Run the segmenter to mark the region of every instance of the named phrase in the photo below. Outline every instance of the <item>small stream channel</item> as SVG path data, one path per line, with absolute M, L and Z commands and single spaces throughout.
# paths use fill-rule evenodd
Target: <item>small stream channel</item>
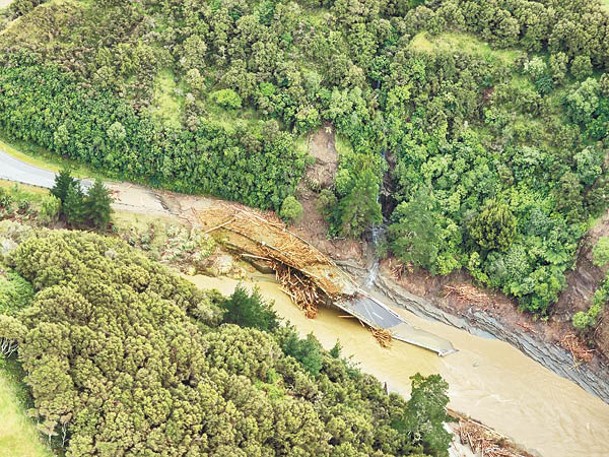
M 341 317 L 339 312 L 331 309 L 322 309 L 315 320 L 307 319 L 280 288 L 272 276 L 256 276 L 244 283 L 249 287 L 259 287 L 264 297 L 274 301 L 274 307 L 279 316 L 291 322 L 304 335 L 313 332 L 325 348 L 331 348 L 339 339 L 343 348 L 343 355 L 349 357 L 365 371 L 386 382 L 390 390 L 409 396 L 410 382 L 409 377 L 418 372 L 426 375 L 440 373 L 450 383 L 451 408 L 476 418 L 517 442 L 545 457 L 607 457 L 609 453 L 609 405 L 569 381 L 545 368 L 509 344 L 496 340 L 473 335 L 466 331 L 441 322 L 432 322 L 396 306 L 390 306 L 414 325 L 448 339 L 459 349 L 458 353 L 442 358 L 428 351 L 404 343 L 394 342 L 390 349 L 381 348 L 372 335 L 355 320 Z M 225 293 L 231 293 L 239 282 L 226 278 L 186 277 L 201 288 L 216 288 Z

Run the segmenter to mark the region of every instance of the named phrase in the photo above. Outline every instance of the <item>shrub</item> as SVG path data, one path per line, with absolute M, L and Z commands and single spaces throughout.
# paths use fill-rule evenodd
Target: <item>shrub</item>
M 53 195 L 49 194 L 42 199 L 39 212 L 39 217 L 42 223 L 50 223 L 56 220 L 59 214 L 61 207 L 61 202 L 58 198 Z
M 2 272 L 0 263 L 0 314 L 10 314 L 21 309 L 29 304 L 34 294 L 32 285 L 15 272 Z
M 593 253 L 593 264 L 599 267 L 606 266 L 609 262 L 609 237 L 601 237 L 593 248 L 592 255 Z
M 241 108 L 242 104 L 242 100 L 240 96 L 234 91 L 230 89 L 224 89 L 213 92 L 210 96 L 213 101 L 219 105 L 224 108 L 231 109 L 236 109 Z
M 0 188 L 0 217 L 3 217 L 11 215 L 13 211 L 13 206 L 14 200 L 11 194 L 6 190 L 4 188 Z
M 592 75 L 593 71 L 593 67 L 589 56 L 585 55 L 577 55 L 573 60 L 571 67 L 571 73 L 577 80 L 582 80 Z
M 271 305 L 264 301 L 258 289 L 255 289 L 250 295 L 243 286 L 238 286 L 232 295 L 221 304 L 225 311 L 223 321 L 226 323 L 236 324 L 243 327 L 250 327 L 265 331 L 271 331 L 278 327 L 278 318 Z
M 303 208 L 300 202 L 293 196 L 289 196 L 285 198 L 281 206 L 279 214 L 282 219 L 287 222 L 291 222 L 297 220 L 302 216 Z

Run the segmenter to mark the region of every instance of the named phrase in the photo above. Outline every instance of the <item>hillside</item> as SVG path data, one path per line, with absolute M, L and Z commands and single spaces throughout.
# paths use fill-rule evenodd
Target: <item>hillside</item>
M 227 299 L 212 291 L 202 292 L 119 240 L 78 232 L 16 229 L 14 225 L 11 233 L 23 232 L 15 238 L 20 242 L 5 259 L 15 276 L 32 283 L 36 294 L 20 306 L 0 312 L 0 341 L 2 349 L 19 346 L 19 360 L 26 374 L 24 380 L 33 398 L 32 415 L 41 434 L 69 456 L 139 455 L 290 456 L 388 456 L 407 455 L 446 456 L 451 437 L 444 429 L 447 384 L 438 376 L 414 377 L 411 401 L 385 391 L 381 383 L 340 358 L 340 347 L 326 352 L 312 335 L 302 340 L 293 329 L 280 323 L 258 294 L 239 289 Z
M 607 207 L 609 181 L 606 172 L 609 78 L 604 72 L 609 61 L 608 12 L 599 1 L 529 0 L 363 1 L 294 1 L 248 0 L 197 1 L 38 0 L 14 3 L 6 10 L 0 34 L 0 129 L 8 136 L 25 140 L 117 176 L 190 193 L 208 193 L 254 206 L 274 209 L 288 217 L 298 215 L 298 205 L 289 196 L 313 191 L 334 235 L 357 238 L 384 219 L 389 220 L 388 248 L 407 267 L 421 267 L 441 276 L 464 268 L 478 282 L 516 297 L 522 308 L 544 316 L 566 285 L 565 272 L 573 266 L 578 244 L 590 225 Z M 312 161 L 302 147 L 304 135 L 330 124 L 348 146 L 339 151 L 338 168 L 331 183 L 302 178 Z

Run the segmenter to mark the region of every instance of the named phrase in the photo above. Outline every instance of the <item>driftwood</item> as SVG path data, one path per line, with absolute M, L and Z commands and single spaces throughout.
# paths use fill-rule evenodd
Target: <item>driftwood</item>
M 579 338 L 573 333 L 567 333 L 560 341 L 561 345 L 571 353 L 574 359 L 585 362 L 590 362 L 593 357 L 593 351 L 585 346 Z
M 263 257 L 276 263 L 280 263 L 297 271 L 314 283 L 316 287 L 328 297 L 334 299 L 344 294 L 345 290 L 356 289 L 349 277 L 342 272 L 331 259 L 324 255 L 303 239 L 289 232 L 282 223 L 273 221 L 252 210 L 242 210 L 231 207 L 227 207 L 221 211 L 215 210 L 199 213 L 199 219 L 203 225 L 217 224 L 204 231 L 207 233 L 221 231 L 228 238 L 226 242 L 241 251 L 253 256 Z M 227 212 L 234 213 L 230 218 L 225 217 Z
M 233 217 L 225 222 L 206 230 L 202 233 L 207 234 L 209 234 L 222 228 L 228 225 L 234 221 L 236 219 Z
M 357 287 L 353 280 L 338 267 L 336 263 L 305 240 L 289 232 L 283 222 L 270 215 L 265 215 L 255 211 L 243 209 L 230 205 L 223 205 L 222 207 L 209 209 L 198 214 L 200 222 L 207 228 L 204 233 L 216 233 L 222 244 L 256 266 L 256 260 L 270 266 L 283 289 L 304 312 L 308 318 L 316 318 L 319 307 L 338 300 L 351 297 L 357 292 Z M 388 347 L 392 340 L 392 333 L 383 329 L 369 328 L 382 347 Z M 358 319 L 362 326 L 369 327 Z M 340 316 L 344 318 L 353 318 L 353 316 Z
M 475 453 L 483 457 L 536 457 L 536 456 L 512 443 L 509 439 L 501 435 L 489 427 L 475 420 L 449 409 L 448 414 L 457 421 L 456 434 L 462 444 L 466 445 Z
M 285 291 L 299 307 L 305 311 L 305 315 L 309 318 L 316 318 L 319 307 L 325 303 L 325 296 L 319 290 L 313 281 L 290 267 L 280 263 L 274 262 L 273 267 L 276 273 L 276 277 L 278 281 L 282 286 Z
M 390 331 L 386 329 L 380 329 L 370 328 L 373 335 L 377 340 L 382 347 L 386 348 L 391 346 L 392 339 L 393 339 L 392 335 Z

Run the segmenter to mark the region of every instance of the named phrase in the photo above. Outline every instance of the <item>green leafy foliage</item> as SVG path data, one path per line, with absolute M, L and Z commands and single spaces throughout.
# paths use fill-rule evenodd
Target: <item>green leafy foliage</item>
M 474 239 L 478 245 L 485 249 L 493 249 L 506 250 L 513 242 L 516 231 L 517 220 L 507 205 L 493 201 L 489 201 L 486 205 L 482 212 L 476 215 L 472 220 L 470 227 L 470 234 Z
M 593 248 L 592 252 L 593 256 L 593 261 L 594 265 L 601 267 L 606 266 L 609 262 L 609 237 L 603 236 L 605 237 L 601 237 Z
M 242 107 L 242 101 L 240 96 L 236 92 L 231 89 L 224 89 L 217 91 L 210 94 L 211 99 L 216 103 L 221 106 L 225 108 L 232 109 L 237 109 Z
M 0 272 L 0 314 L 12 314 L 22 309 L 28 305 L 32 299 L 34 293 L 30 284 L 24 279 L 16 273 L 12 271 L 4 271 L 3 268 Z
M 55 180 L 53 188 L 51 188 L 50 193 L 55 197 L 63 204 L 67 199 L 68 193 L 70 189 L 75 188 L 78 184 L 78 180 L 72 176 L 70 169 L 65 167 L 60 170 L 60 172 L 55 176 Z
M 438 375 L 432 375 L 426 378 L 418 374 L 412 377 L 412 393 L 403 422 L 405 429 L 413 439 L 425 443 L 425 452 L 437 456 L 448 456 L 447 448 L 451 441 L 451 435 L 444 428 L 444 423 L 450 420 L 445 410 L 449 400 L 447 393 L 448 384 Z
M 306 338 L 301 339 L 295 331 L 288 328 L 283 336 L 282 343 L 282 348 L 285 354 L 294 357 L 303 367 L 307 372 L 314 376 L 318 375 L 323 365 L 323 349 L 312 333 L 308 334 Z
M 578 330 L 583 332 L 588 331 L 596 327 L 606 305 L 609 300 L 609 274 L 608 274 L 593 295 L 592 304 L 586 311 L 579 311 L 575 313 L 572 319 L 573 326 Z M 609 263 L 609 237 L 601 237 L 593 248 L 592 253 L 593 264 L 598 267 L 606 267 Z
M 283 202 L 280 209 L 279 213 L 280 217 L 286 221 L 296 221 L 300 219 L 303 213 L 303 208 L 301 203 L 293 196 L 288 196 Z
M 59 214 L 64 217 L 67 223 L 74 227 L 89 226 L 102 231 L 109 228 L 112 210 L 111 205 L 113 200 L 108 190 L 100 180 L 96 179 L 85 195 L 82 189 L 81 183 L 72 176 L 70 169 L 64 168 L 56 175 L 54 185 L 50 192 L 52 196 L 59 200 Z M 43 217 L 52 219 L 56 204 L 52 201 L 47 201 L 43 207 L 44 212 Z
M 3 188 L 0 188 L 0 217 L 4 217 L 8 216 L 12 214 L 14 210 L 14 199 L 12 195 L 8 191 Z
M 113 200 L 108 190 L 100 180 L 95 180 L 94 184 L 88 191 L 83 203 L 84 203 L 84 219 L 95 228 L 99 230 L 106 230 L 109 226 L 111 219 L 111 215 L 112 211 L 111 204 Z
M 419 192 L 412 201 L 400 203 L 393 214 L 394 223 L 390 227 L 391 249 L 403 262 L 433 270 L 436 264 L 441 238 L 441 228 L 434 214 L 433 207 L 435 203 L 429 192 Z
M 230 297 L 222 302 L 222 306 L 225 310 L 223 321 L 227 323 L 231 323 L 236 324 L 242 327 L 251 327 L 268 332 L 272 331 L 278 327 L 278 318 L 271 305 L 265 302 L 258 289 L 254 290 L 250 295 L 243 286 L 238 286 Z
M 231 298 L 222 299 L 217 292 L 202 292 L 120 241 L 90 233 L 59 231 L 42 231 L 22 242 L 8 257 L 13 269 L 33 285 L 36 293 L 30 306 L 10 316 L 0 313 L 0 347 L 6 355 L 18 352 L 34 402 L 33 412 L 41 433 L 64 448 L 67 456 L 129 455 L 136 449 L 144 455 L 297 456 L 373 455 L 381 457 L 408 455 L 445 456 L 447 448 L 436 428 L 444 410 L 447 386 L 436 377 L 417 378 L 411 402 L 385 391 L 381 383 L 340 359 L 338 346 L 330 355 L 311 334 L 301 340 L 291 328 L 277 326 L 275 315 L 255 291 L 252 295 L 238 288 Z M 247 327 L 222 322 L 239 321 Z
M 307 163 L 294 140 L 329 122 L 350 149 L 341 153 L 335 186 L 320 197 L 333 235 L 358 237 L 385 219 L 392 221 L 391 244 L 399 259 L 444 275 L 463 267 L 481 282 L 516 297 L 523 309 L 546 314 L 559 294 L 588 221 L 602 213 L 609 204 L 606 157 L 609 109 L 606 68 L 608 13 L 598 2 L 461 0 L 427 2 L 378 0 L 344 2 L 241 0 L 228 2 L 143 2 L 15 2 L 7 15 L 9 22 L 0 40 L 0 127 L 6 134 L 41 145 L 54 153 L 81 160 L 112 175 L 192 193 L 208 193 L 279 212 L 287 198 L 293 195 Z M 424 189 L 433 205 L 423 213 L 415 201 Z M 170 114 L 171 122 L 158 122 L 159 101 Z M 410 218 L 420 215 L 431 226 L 431 234 Z M 496 210 L 486 208 L 489 201 L 502 202 Z M 159 90 L 159 81 L 171 82 Z
M 38 215 L 42 223 L 50 223 L 56 220 L 60 213 L 61 209 L 61 200 L 53 195 L 47 195 L 42 198 Z

